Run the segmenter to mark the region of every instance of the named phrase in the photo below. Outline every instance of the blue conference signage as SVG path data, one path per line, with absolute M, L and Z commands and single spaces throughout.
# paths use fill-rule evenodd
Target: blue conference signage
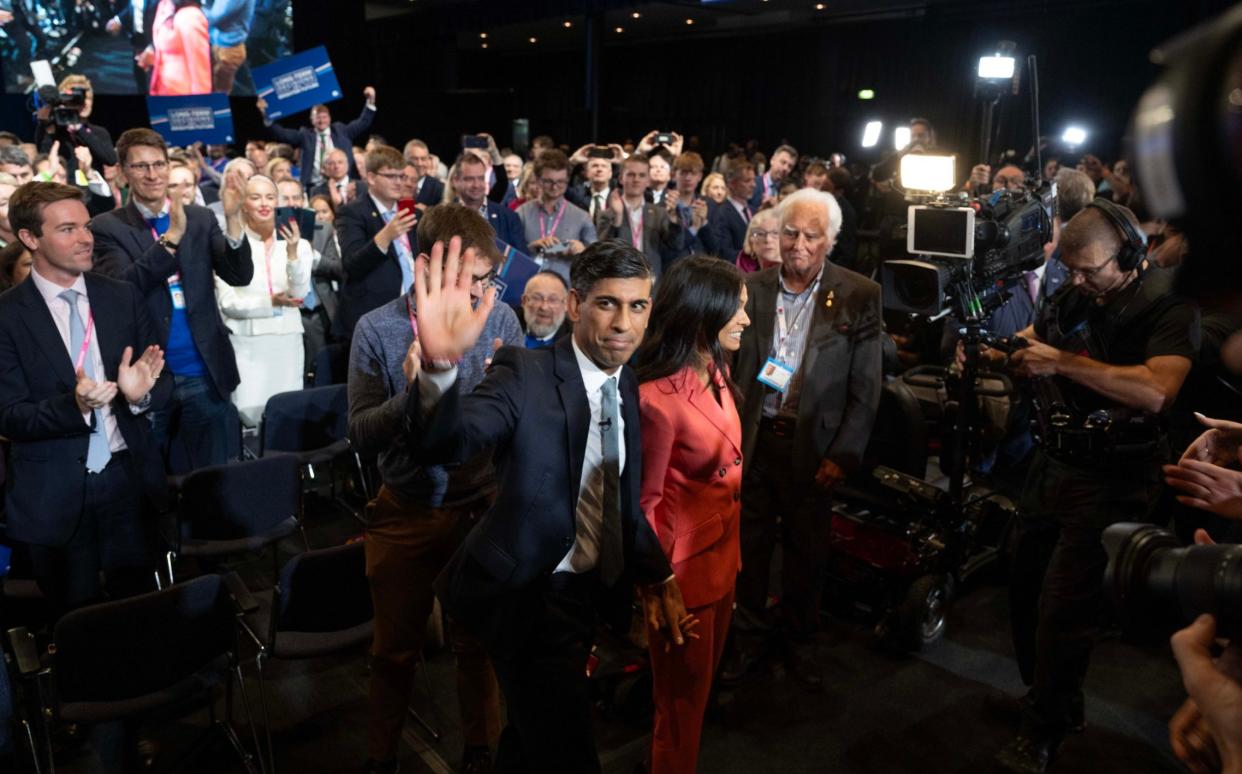
M 512 305 L 520 304 L 524 289 L 529 279 L 540 270 L 540 266 L 530 257 L 497 238 L 496 243 L 501 252 L 502 260 L 494 282 L 497 289 L 497 299 Z
M 171 146 L 187 146 L 196 142 L 208 144 L 228 144 L 234 141 L 233 121 L 227 95 L 219 93 L 182 96 L 147 96 L 147 104 L 151 128 L 159 132 Z
M 293 55 L 264 66 L 253 68 L 252 73 L 258 95 L 267 102 L 266 116 L 273 120 L 306 110 L 317 104 L 327 103 L 341 98 L 342 94 L 334 71 L 326 50 L 322 45 Z

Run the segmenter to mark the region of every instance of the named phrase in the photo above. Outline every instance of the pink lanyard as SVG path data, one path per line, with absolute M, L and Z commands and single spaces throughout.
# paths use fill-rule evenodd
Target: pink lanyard
M 541 238 L 545 238 L 550 235 L 554 235 L 560 223 L 566 209 L 566 203 L 563 199 L 559 210 L 553 222 L 550 230 L 547 228 L 546 215 L 540 207 L 540 220 Z
M 638 208 L 638 219 L 635 221 L 627 207 L 627 216 L 629 216 L 631 228 L 631 240 L 634 247 L 641 250 L 642 246 L 644 222 L 644 207 Z
M 88 318 L 83 341 L 75 361 L 74 370 L 75 374 L 83 368 L 83 365 L 92 340 L 93 332 L 93 310 L 88 310 Z
M 418 328 L 415 314 L 408 295 L 406 297 L 406 304 L 410 322 L 414 337 L 416 340 L 418 337 Z

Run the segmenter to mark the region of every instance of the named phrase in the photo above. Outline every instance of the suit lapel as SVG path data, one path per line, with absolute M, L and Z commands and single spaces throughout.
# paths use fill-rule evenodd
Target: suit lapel
M 779 292 L 778 270 L 773 270 L 756 282 L 762 286 L 755 294 L 754 321 L 757 349 L 761 354 L 769 351 L 771 344 L 775 322 L 776 299 Z M 766 356 L 760 354 L 758 365 L 761 369 Z
M 73 363 L 68 354 L 64 343 L 48 308 L 33 281 L 27 281 L 18 286 L 22 301 L 28 312 L 21 317 L 37 346 L 60 381 L 70 389 L 76 386 L 76 377 L 73 371 Z
M 812 373 L 822 343 L 834 333 L 834 324 L 841 301 L 835 297 L 841 278 L 840 273 L 833 264 L 826 262 L 820 285 L 813 303 L 811 331 L 809 331 L 801 367 L 803 374 Z M 829 305 L 830 293 L 834 301 Z
M 137 249 L 137 254 L 143 254 L 155 241 L 150 226 L 138 210 L 136 204 L 131 201 L 126 207 L 121 210 L 122 218 L 131 226 L 128 236 Z
M 564 337 L 554 345 L 554 370 L 559 382 L 557 389 L 565 416 L 566 443 L 569 453 L 570 482 L 573 487 L 572 503 L 577 504 L 590 421 L 590 409 L 584 385 L 572 346 L 571 337 Z
M 740 455 L 740 437 L 736 437 L 730 432 L 731 428 L 740 427 L 732 400 L 727 388 L 721 387 L 721 398 L 722 402 L 718 402 L 708 389 L 702 386 L 697 375 L 690 369 L 685 369 L 674 379 L 680 379 L 679 389 L 687 395 L 692 406 L 702 414 L 729 442 Z

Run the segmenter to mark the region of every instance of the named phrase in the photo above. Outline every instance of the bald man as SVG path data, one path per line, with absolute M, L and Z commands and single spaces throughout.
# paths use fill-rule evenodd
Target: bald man
M 328 196 L 338 207 L 366 194 L 366 183 L 361 181 L 352 181 L 349 176 L 349 157 L 344 149 L 337 148 L 329 152 L 323 161 L 322 170 L 323 181 L 312 188 L 309 193 L 310 197 L 321 195 Z

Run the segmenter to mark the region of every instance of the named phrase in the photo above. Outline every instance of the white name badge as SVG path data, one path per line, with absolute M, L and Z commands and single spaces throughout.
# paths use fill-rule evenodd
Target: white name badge
M 174 310 L 183 310 L 186 308 L 184 292 L 179 275 L 170 278 L 168 285 Z
M 793 376 L 794 372 L 789 366 L 773 358 L 768 358 L 757 377 L 757 381 L 780 392 L 785 393 Z

